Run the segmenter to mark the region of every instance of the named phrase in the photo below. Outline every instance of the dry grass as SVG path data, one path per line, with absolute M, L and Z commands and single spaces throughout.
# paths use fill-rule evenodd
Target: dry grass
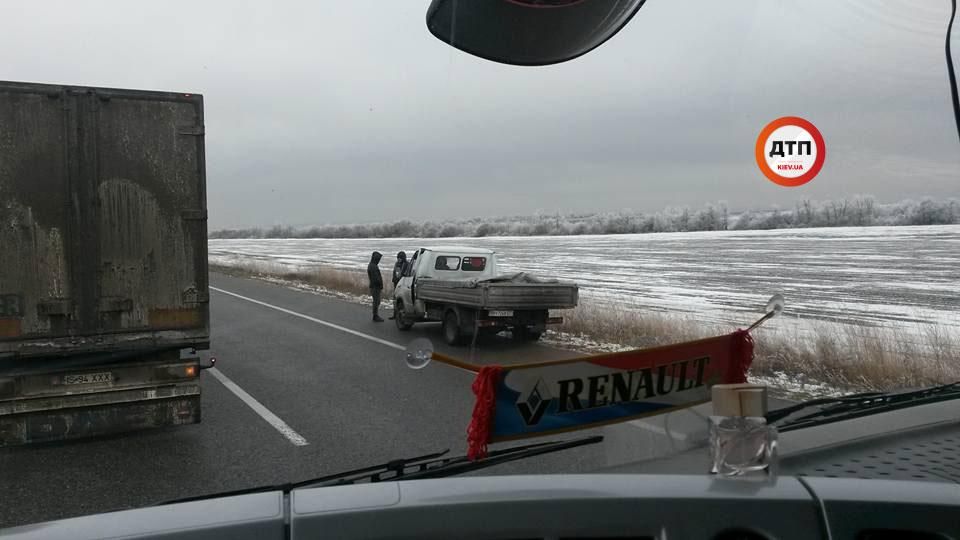
M 616 306 L 582 303 L 577 308 L 557 313 L 564 317 L 564 323 L 558 330 L 587 338 L 595 342 L 615 344 L 633 348 L 643 348 L 692 340 L 712 335 L 710 328 L 689 318 L 657 312 L 643 313 Z
M 919 332 L 909 333 L 903 330 L 824 323 L 812 326 L 808 331 L 774 331 L 762 328 L 752 332 L 755 342 L 755 357 L 751 370 L 752 376 L 776 378 L 779 373 L 791 380 L 812 385 L 825 385 L 844 391 L 885 390 L 933 385 L 960 380 L 960 336 L 944 327 L 931 324 L 921 328 Z M 648 347 L 688 341 L 733 330 L 702 324 L 691 318 L 661 313 L 642 313 L 614 306 L 581 304 L 578 308 L 565 312 L 561 331 L 596 342 L 618 344 L 630 347 Z
M 791 380 L 813 384 L 822 384 L 844 391 L 885 390 L 923 386 L 960 380 L 960 336 L 943 326 L 928 325 L 919 332 L 908 333 L 902 330 L 822 323 L 804 331 L 775 331 L 766 327 L 754 331 L 755 357 L 751 370 L 752 375 L 762 377 L 785 376 Z M 706 325 L 692 318 L 657 312 L 640 312 L 617 306 L 583 303 L 575 309 L 562 312 L 564 323 L 558 331 L 596 343 L 641 348 L 681 342 L 723 333 L 733 329 Z M 211 265 L 211 270 L 237 275 L 298 281 L 333 291 L 363 296 L 369 294 L 366 273 L 327 268 L 297 269 L 277 264 L 245 262 L 227 267 Z M 386 297 L 391 294 L 389 280 L 385 275 Z
M 946 328 L 932 324 L 922 328 L 920 332 L 910 333 L 898 329 L 822 324 L 806 334 L 796 332 L 756 333 L 755 361 L 751 370 L 752 374 L 770 376 L 779 372 L 795 379 L 824 382 L 841 389 L 862 390 L 885 390 L 933 385 L 960 380 L 960 339 Z
M 237 275 L 247 277 L 279 279 L 298 282 L 319 287 L 333 291 L 361 296 L 370 294 L 368 279 L 365 271 L 351 271 L 326 267 L 312 268 L 297 268 L 275 263 L 258 262 L 254 261 L 225 265 L 210 264 L 210 270 L 231 275 Z M 384 283 L 388 290 L 392 291 L 389 276 L 384 274 Z

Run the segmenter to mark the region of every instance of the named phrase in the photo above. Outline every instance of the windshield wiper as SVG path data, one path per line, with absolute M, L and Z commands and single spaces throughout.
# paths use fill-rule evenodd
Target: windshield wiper
M 892 393 L 870 392 L 835 398 L 822 398 L 812 400 L 788 407 L 769 412 L 766 416 L 767 423 L 776 425 L 779 432 L 784 432 L 836 422 L 915 406 L 960 398 L 960 381 L 918 390 Z M 821 407 L 813 412 L 795 417 L 794 414 L 816 407 Z
M 263 492 L 274 491 L 288 492 L 295 489 L 307 487 L 318 487 L 406 480 L 448 477 L 486 468 L 508 462 L 601 442 L 604 436 L 592 436 L 566 441 L 544 442 L 492 451 L 484 458 L 471 462 L 466 456 L 443 458 L 448 450 L 411 458 L 393 460 L 382 464 L 351 470 L 312 479 L 289 483 L 277 484 L 182 498 L 162 502 L 157 504 L 162 505 Z
M 406 480 L 448 477 L 486 468 L 500 464 L 586 445 L 600 443 L 604 436 L 593 436 L 573 440 L 538 443 L 499 450 L 490 452 L 486 458 L 471 461 L 465 456 L 422 460 L 411 462 L 389 463 L 375 471 L 348 472 L 293 484 L 293 489 L 310 486 L 314 487 L 344 485 L 367 482 Z

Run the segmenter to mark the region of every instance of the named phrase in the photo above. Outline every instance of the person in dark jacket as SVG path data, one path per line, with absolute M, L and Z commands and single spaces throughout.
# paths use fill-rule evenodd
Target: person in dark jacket
M 382 276 L 378 264 L 383 256 L 380 252 L 374 251 L 367 269 L 372 300 L 373 322 L 383 322 L 383 320 L 379 315 L 379 309 L 383 284 Z
M 405 252 L 401 251 L 397 253 L 397 259 L 393 268 L 392 281 L 394 289 L 396 289 L 397 285 L 403 276 L 403 274 L 406 264 L 406 256 Z M 390 319 L 396 319 L 396 304 L 394 304 L 394 309 Z

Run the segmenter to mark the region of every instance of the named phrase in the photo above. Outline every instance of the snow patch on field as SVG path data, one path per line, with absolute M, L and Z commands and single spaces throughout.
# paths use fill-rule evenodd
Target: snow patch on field
M 325 267 L 362 272 L 373 249 L 389 254 L 401 250 L 409 252 L 426 242 L 438 245 L 467 245 L 493 249 L 499 253 L 502 272 L 522 271 L 579 282 L 582 298 L 594 304 L 620 304 L 638 312 L 664 312 L 694 314 L 704 323 L 741 327 L 755 319 L 771 294 L 782 293 L 787 299 L 786 312 L 773 325 L 779 327 L 803 327 L 813 321 L 855 326 L 896 328 L 919 334 L 931 323 L 960 331 L 960 318 L 955 307 L 960 304 L 960 225 L 848 228 L 577 236 L 414 239 L 211 239 L 209 243 L 210 263 L 230 264 L 260 262 L 301 269 Z
M 849 391 L 840 390 L 828 384 L 821 382 L 792 377 L 782 372 L 775 372 L 774 374 L 765 376 L 757 375 L 749 375 L 747 380 L 751 383 L 767 385 L 776 396 L 791 400 L 801 401 L 813 398 L 832 397 L 838 397 L 849 394 Z
M 620 352 L 630 350 L 632 348 L 620 344 L 599 342 L 587 336 L 579 334 L 575 334 L 548 329 L 541 338 L 541 343 L 558 348 L 580 352 L 587 354 L 596 354 Z

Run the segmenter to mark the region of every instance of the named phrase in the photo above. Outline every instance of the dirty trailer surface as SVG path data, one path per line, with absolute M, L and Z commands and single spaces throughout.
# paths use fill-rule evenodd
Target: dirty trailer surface
M 190 345 L 206 342 L 208 336 L 206 225 L 202 97 L 193 95 L 0 82 L 0 290 L 0 355 L 16 353 L 22 358 L 45 357 L 63 350 L 75 355 L 80 352 Z

